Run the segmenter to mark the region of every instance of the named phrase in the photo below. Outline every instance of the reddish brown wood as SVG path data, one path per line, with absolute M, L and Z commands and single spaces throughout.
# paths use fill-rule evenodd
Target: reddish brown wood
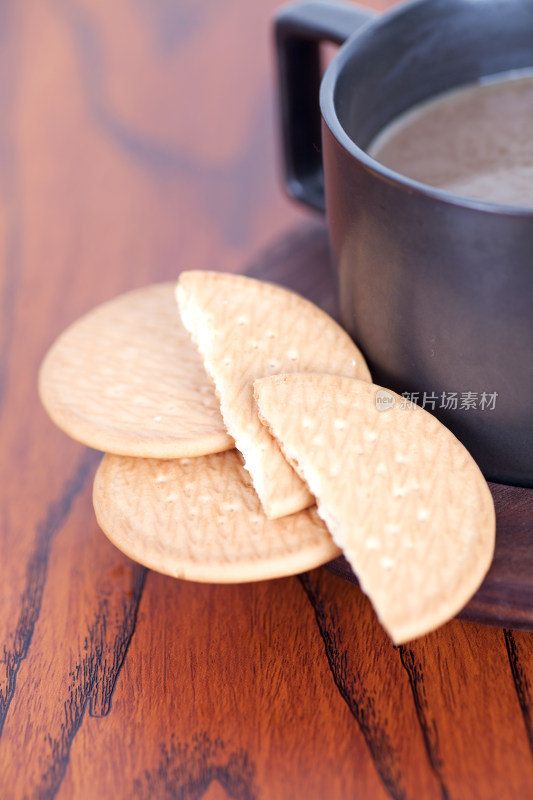
M 301 291 L 320 300 L 332 297 L 327 274 L 321 277 L 300 260 L 302 249 L 327 264 L 323 223 L 288 203 L 276 177 L 272 63 L 268 28 L 277 0 L 156 0 L 152 2 L 77 0 L 67 3 L 34 0 L 30 3 L 5 2 L 2 8 L 0 62 L 0 524 L 0 797 L 5 798 L 276 798 L 513 798 L 533 795 L 531 700 L 533 654 L 531 634 L 498 630 L 456 621 L 406 648 L 394 648 L 377 623 L 360 589 L 321 570 L 301 578 L 231 587 L 188 584 L 145 571 L 113 548 L 96 526 L 91 504 L 91 482 L 99 456 L 69 440 L 46 419 L 35 394 L 37 369 L 48 346 L 65 325 L 96 304 L 127 289 L 176 276 L 182 268 L 201 267 L 238 271 L 268 270 L 272 280 L 293 275 Z

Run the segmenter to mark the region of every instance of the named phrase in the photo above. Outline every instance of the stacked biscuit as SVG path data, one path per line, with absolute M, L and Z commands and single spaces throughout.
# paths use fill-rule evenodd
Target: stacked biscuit
M 459 611 L 479 586 L 492 560 L 495 528 L 493 503 L 486 482 L 464 447 L 435 418 L 417 407 L 405 409 L 393 393 L 388 393 L 387 412 L 379 412 L 367 365 L 351 339 L 328 315 L 303 298 L 280 287 L 239 276 L 207 272 L 183 272 L 177 285 L 163 284 L 133 292 L 101 306 L 70 327 L 51 348 L 42 365 L 39 384 L 42 402 L 55 423 L 75 439 L 107 453 L 96 472 L 93 498 L 97 520 L 108 537 L 129 556 L 154 569 L 180 578 L 214 582 L 238 582 L 290 575 L 322 564 L 344 551 L 383 624 L 395 642 L 405 641 L 433 629 Z

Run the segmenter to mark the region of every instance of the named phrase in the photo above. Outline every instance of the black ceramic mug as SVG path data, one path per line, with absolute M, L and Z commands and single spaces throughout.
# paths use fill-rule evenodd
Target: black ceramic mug
M 414 181 L 379 164 L 364 151 L 385 125 L 415 104 L 447 90 L 492 75 L 533 67 L 533 0 L 419 0 L 377 17 L 352 5 L 311 2 L 285 7 L 275 22 L 280 81 L 281 113 L 287 190 L 291 196 L 327 214 L 333 261 L 337 272 L 342 323 L 359 344 L 369 362 L 375 382 L 391 388 L 436 414 L 466 445 L 488 478 L 533 487 L 533 210 L 467 199 Z M 320 43 L 344 43 L 320 80 Z

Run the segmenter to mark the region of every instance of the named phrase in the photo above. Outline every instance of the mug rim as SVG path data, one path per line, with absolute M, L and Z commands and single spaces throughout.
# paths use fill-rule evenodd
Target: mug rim
M 323 119 L 331 133 L 344 150 L 367 169 L 381 178 L 412 195 L 417 194 L 438 201 L 472 210 L 501 215 L 526 218 L 533 218 L 533 206 L 524 206 L 494 202 L 463 196 L 411 178 L 386 166 L 371 156 L 353 141 L 342 125 L 336 110 L 334 97 L 337 81 L 358 47 L 371 37 L 377 27 L 392 24 L 397 16 L 404 14 L 414 7 L 426 4 L 432 0 L 413 0 L 381 15 L 370 18 L 368 23 L 353 33 L 340 48 L 326 69 L 321 82 L 320 91 L 320 108 Z

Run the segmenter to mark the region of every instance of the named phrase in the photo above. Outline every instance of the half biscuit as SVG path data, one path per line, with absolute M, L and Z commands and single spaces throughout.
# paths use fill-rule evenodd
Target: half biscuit
M 273 519 L 288 515 L 312 505 L 315 501 L 308 489 L 284 458 L 277 444 L 259 421 L 254 403 L 252 386 L 255 379 L 279 373 L 298 372 L 323 372 L 370 380 L 370 374 L 362 355 L 346 332 L 328 315 L 308 300 L 285 288 L 242 276 L 201 271 L 181 273 L 177 288 L 177 298 L 181 317 L 202 357 L 206 370 L 215 383 L 225 424 L 242 454 L 266 515 Z
M 493 502 L 487 483 L 468 451 L 437 419 L 417 406 L 408 407 L 403 397 L 362 381 L 333 376 L 300 374 L 274 377 L 256 381 L 254 387 L 260 415 L 317 499 L 319 514 L 326 522 L 335 542 L 344 552 L 383 625 L 397 644 L 429 632 L 458 613 L 478 588 L 492 561 L 495 538 L 495 516 Z

